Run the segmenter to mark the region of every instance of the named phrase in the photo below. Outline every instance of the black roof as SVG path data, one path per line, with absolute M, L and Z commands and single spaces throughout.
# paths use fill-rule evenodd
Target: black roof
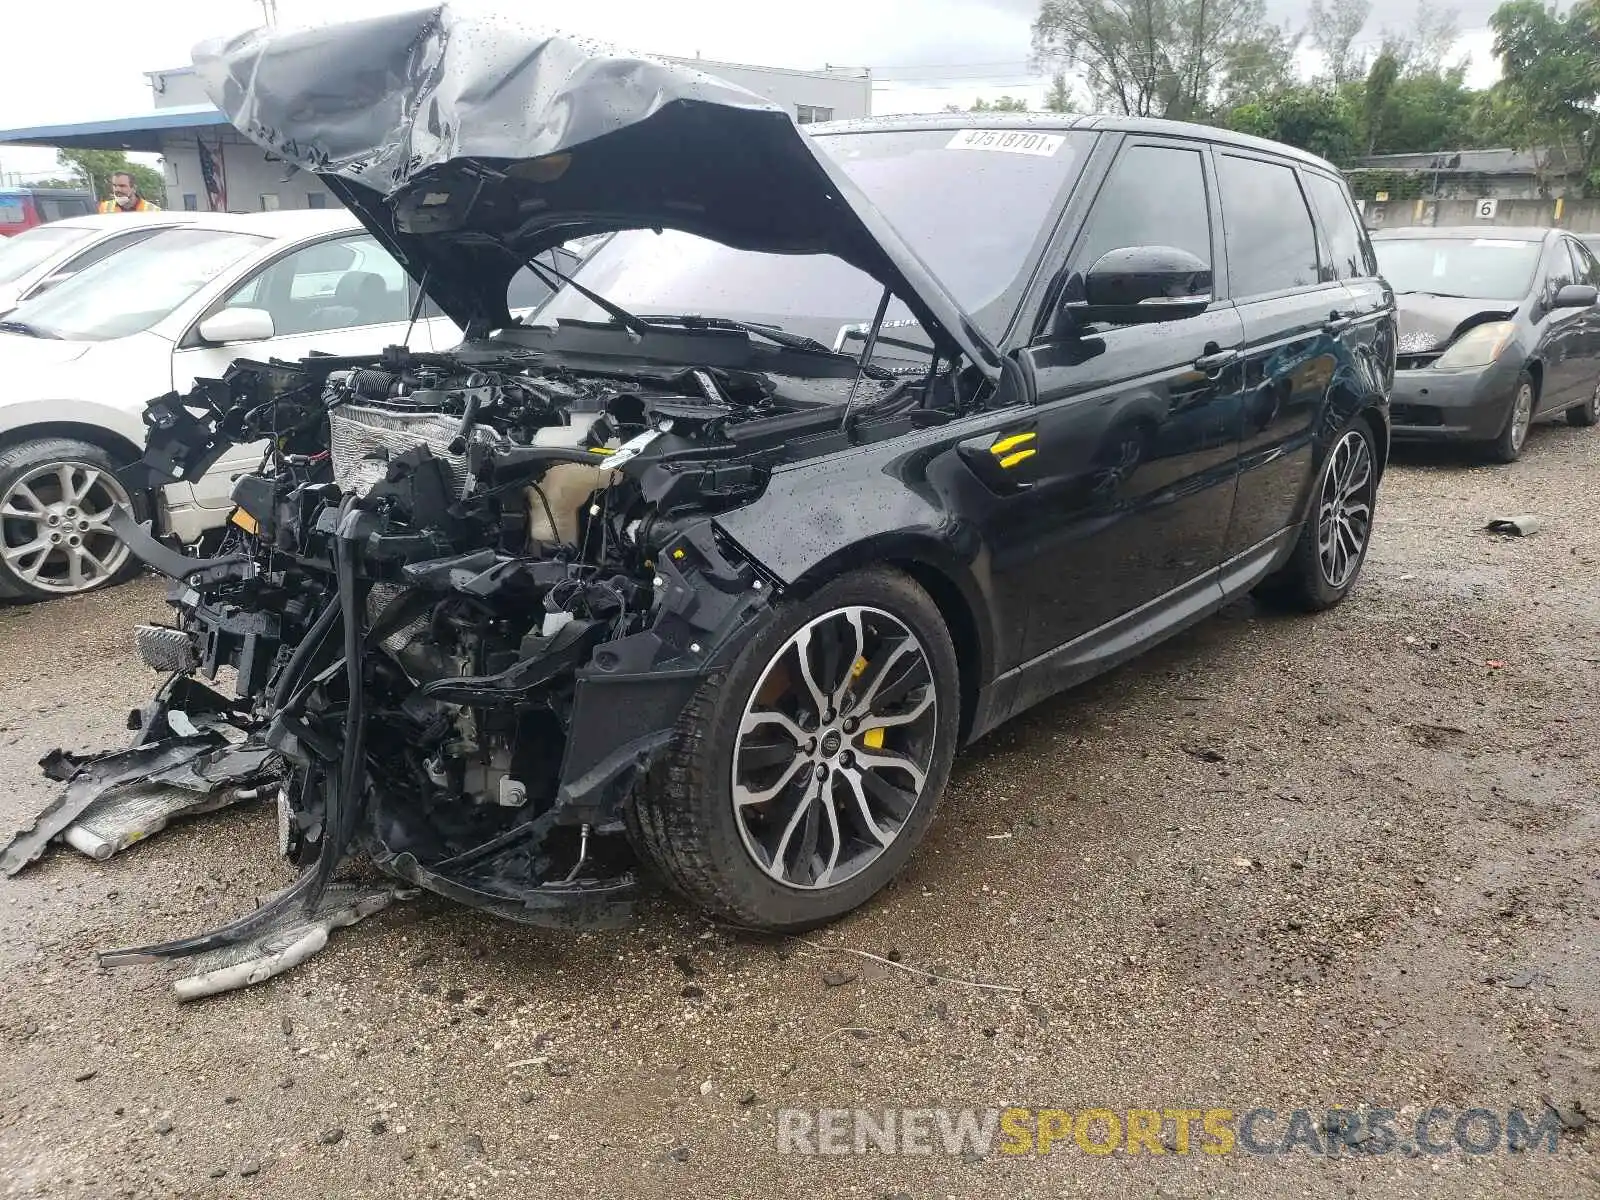
M 805 132 L 820 134 L 898 130 L 932 130 L 974 128 L 1050 131 L 1093 131 L 1159 135 L 1199 140 L 1277 155 L 1340 176 L 1340 170 L 1324 159 L 1289 145 L 1208 125 L 1186 122 L 1105 114 L 964 112 L 870 117 L 804 125 Z

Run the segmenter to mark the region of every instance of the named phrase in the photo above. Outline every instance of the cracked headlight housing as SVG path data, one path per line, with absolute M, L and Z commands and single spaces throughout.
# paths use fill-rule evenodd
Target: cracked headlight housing
M 1474 327 L 1454 342 L 1433 364 L 1435 369 L 1465 369 L 1485 367 L 1494 363 L 1511 343 L 1515 330 L 1514 322 L 1487 322 Z

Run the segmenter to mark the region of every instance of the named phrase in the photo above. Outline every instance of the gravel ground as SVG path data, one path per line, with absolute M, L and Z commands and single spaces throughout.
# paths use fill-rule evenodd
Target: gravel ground
M 1126 668 L 1005 727 L 961 759 L 940 820 L 904 878 L 862 912 L 801 942 L 734 937 L 663 899 L 623 933 L 568 936 L 509 927 L 425 896 L 335 935 L 326 952 L 270 984 L 187 1006 L 172 1000 L 168 968 L 97 969 L 93 950 L 192 932 L 237 914 L 290 877 L 274 858 L 271 814 L 236 810 L 189 821 L 101 866 L 61 849 L 0 889 L 0 1195 L 114 1196 L 1098 1196 L 1600 1196 L 1597 1126 L 1565 1132 L 1552 1153 L 1329 1155 L 1086 1154 L 1070 1142 L 1049 1156 L 803 1157 L 776 1153 L 776 1111 L 785 1107 L 1311 1108 L 1545 1108 L 1600 1115 L 1600 719 L 1599 527 L 1592 517 L 1600 434 L 1540 425 L 1520 465 L 1476 468 L 1442 453 L 1402 456 L 1381 491 L 1379 532 L 1361 585 L 1346 606 L 1317 620 L 1274 618 L 1244 604 Z M 130 624 L 162 611 L 161 589 L 143 581 L 99 597 L 0 611 L 0 828 L 12 829 L 51 795 L 34 763 L 46 750 L 110 748 L 153 680 L 130 653 Z M 1521 541 L 1481 532 L 1493 515 L 1539 513 L 1544 529 Z M 850 952 L 1020 992 L 934 981 Z

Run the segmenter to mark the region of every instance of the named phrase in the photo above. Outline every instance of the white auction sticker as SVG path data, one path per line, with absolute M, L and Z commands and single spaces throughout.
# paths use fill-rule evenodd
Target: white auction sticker
M 966 129 L 956 134 L 947 145 L 948 150 L 975 150 L 1045 156 L 1054 156 L 1065 142 L 1064 135 L 1033 132 L 1024 130 L 998 130 Z

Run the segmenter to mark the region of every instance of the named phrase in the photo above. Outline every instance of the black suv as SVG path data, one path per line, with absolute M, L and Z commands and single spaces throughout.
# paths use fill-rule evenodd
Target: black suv
M 689 69 L 645 60 L 593 61 L 593 49 L 500 26 L 430 41 L 448 61 L 421 73 L 380 59 L 422 42 L 410 16 L 234 44 L 198 61 L 216 102 L 269 149 L 318 172 L 468 335 L 453 351 L 234 366 L 227 378 L 152 401 L 141 486 L 199 476 L 232 443 L 273 435 L 264 470 L 238 481 L 235 540 L 213 560 L 176 557 L 123 519 L 119 527 L 144 560 L 178 577 L 175 627 L 140 631 L 147 658 L 178 673 L 142 716 L 141 749 L 221 721 L 283 755 L 282 846 L 304 873 L 286 896 L 220 933 L 106 959 L 188 954 L 255 935 L 278 910 L 315 900 L 345 856 L 359 851 L 392 875 L 515 920 L 560 924 L 620 920 L 646 872 L 726 919 L 772 930 L 809 927 L 861 905 L 901 868 L 929 826 L 959 745 L 1254 591 L 1308 611 L 1340 603 L 1361 571 L 1388 449 L 1395 309 L 1341 176 L 1315 157 L 1211 128 L 1100 117 L 919 117 L 797 128 L 778 107 Z M 554 245 L 598 232 L 611 235 L 528 321 L 508 316 L 507 284 Z M 386 113 L 452 113 L 450 137 L 393 134 Z M 237 699 L 194 678 L 236 667 Z M 528 97 L 558 97 L 532 121 Z

